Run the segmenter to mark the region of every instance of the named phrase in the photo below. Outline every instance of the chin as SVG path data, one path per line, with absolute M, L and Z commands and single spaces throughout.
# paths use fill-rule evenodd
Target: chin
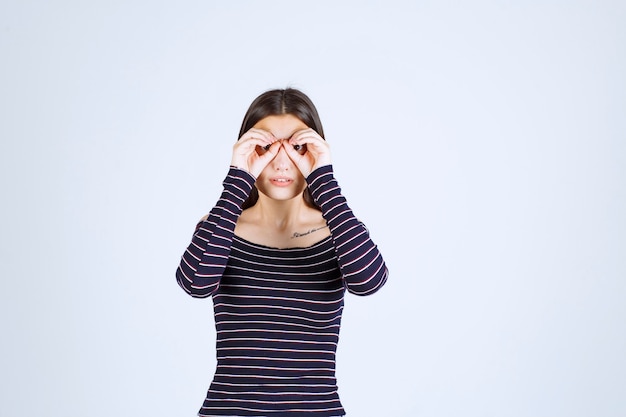
M 279 201 L 290 201 L 297 198 L 304 198 L 303 195 L 304 190 L 298 191 L 284 189 L 282 190 L 259 190 L 259 193 L 263 195 L 272 200 Z
M 297 194 L 292 193 L 286 194 L 288 193 L 274 193 L 267 196 L 270 198 L 277 201 L 290 201 L 297 198 L 302 198 L 302 197 L 301 193 L 295 193 Z

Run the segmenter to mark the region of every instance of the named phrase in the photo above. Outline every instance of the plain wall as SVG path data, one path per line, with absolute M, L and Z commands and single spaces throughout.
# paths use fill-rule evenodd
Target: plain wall
M 341 399 L 350 417 L 497 417 L 626 416 L 626 24 L 626 4 L 616 1 L 377 1 L 28 1 L 0 2 L 0 84 L 1 280 L 0 415 L 67 417 L 194 416 L 202 403 L 215 367 L 212 301 L 191 299 L 175 284 L 174 272 L 197 222 L 216 202 L 244 112 L 253 98 L 267 89 L 291 86 L 304 90 L 318 106 L 331 148 L 337 178 L 356 215 L 365 222 L 392 272 L 387 286 L 371 297 L 347 296 L 337 366 Z

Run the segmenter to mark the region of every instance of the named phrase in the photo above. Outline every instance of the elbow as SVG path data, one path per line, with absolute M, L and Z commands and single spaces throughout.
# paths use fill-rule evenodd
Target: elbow
M 195 298 L 199 298 L 201 299 L 210 297 L 212 294 L 212 292 L 194 291 L 188 293 L 191 297 Z
M 348 280 L 344 279 L 345 286 L 348 292 L 355 295 L 360 296 L 366 296 L 374 294 L 378 291 L 384 286 L 387 281 L 389 273 L 388 269 L 384 265 L 383 268 L 375 274 L 368 279 L 364 281 L 358 282 L 349 282 Z
M 217 285 L 200 286 L 194 285 L 194 281 L 189 279 L 179 267 L 176 272 L 176 280 L 179 286 L 189 295 L 194 298 L 207 298 L 211 296 L 215 291 L 217 289 Z

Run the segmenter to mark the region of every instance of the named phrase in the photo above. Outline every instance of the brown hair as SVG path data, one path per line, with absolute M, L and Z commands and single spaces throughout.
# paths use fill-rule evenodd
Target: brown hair
M 244 117 L 240 130 L 238 138 L 239 138 L 261 120 L 266 117 L 271 116 L 289 114 L 295 116 L 310 128 L 314 130 L 324 139 L 323 127 L 319 115 L 315 106 L 308 96 L 299 90 L 292 88 L 270 90 L 258 96 L 250 105 Z M 258 201 L 258 190 L 254 186 L 250 195 L 243 205 L 243 210 L 252 206 Z M 318 208 L 313 201 L 307 187 L 303 194 L 304 201 L 312 207 Z

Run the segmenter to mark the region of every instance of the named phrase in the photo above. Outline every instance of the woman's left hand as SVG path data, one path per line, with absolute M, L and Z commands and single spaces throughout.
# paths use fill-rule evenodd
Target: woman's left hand
M 312 172 L 319 167 L 331 164 L 330 148 L 327 142 L 314 130 L 309 128 L 297 132 L 283 145 L 288 155 L 301 172 L 305 178 Z

